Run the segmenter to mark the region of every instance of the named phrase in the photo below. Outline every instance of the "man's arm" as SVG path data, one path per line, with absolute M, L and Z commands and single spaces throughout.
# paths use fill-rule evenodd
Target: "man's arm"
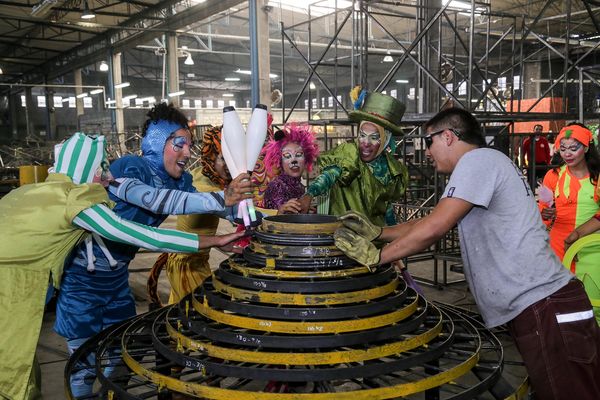
M 443 198 L 429 215 L 413 222 L 413 221 L 393 227 L 385 228 L 382 234 L 382 239 L 396 238 L 381 250 L 380 264 L 391 262 L 419 252 L 427 248 L 443 237 L 452 228 L 473 208 L 473 204 L 461 199 L 455 198 Z

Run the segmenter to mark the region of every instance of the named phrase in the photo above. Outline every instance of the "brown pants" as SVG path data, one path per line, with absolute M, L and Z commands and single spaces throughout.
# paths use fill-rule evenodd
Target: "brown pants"
M 537 400 L 600 400 L 600 329 L 591 313 L 592 307 L 581 282 L 573 279 L 565 286 L 550 296 L 535 303 L 527 308 L 508 324 L 509 330 L 524 361 Z

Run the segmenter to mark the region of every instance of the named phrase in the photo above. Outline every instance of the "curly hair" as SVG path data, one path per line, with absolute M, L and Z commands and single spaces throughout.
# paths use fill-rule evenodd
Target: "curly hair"
M 265 155 L 264 163 L 268 171 L 275 169 L 281 169 L 281 155 L 283 147 L 290 143 L 296 143 L 300 145 L 304 152 L 307 170 L 311 171 L 319 153 L 319 148 L 314 134 L 310 129 L 309 125 L 290 124 L 286 124 L 281 131 L 276 132 L 273 139 L 268 142 L 264 149 Z
M 219 176 L 214 166 L 218 154 L 221 153 L 221 134 L 222 126 L 213 126 L 205 131 L 203 137 L 201 145 L 201 155 L 200 164 L 202 168 L 202 174 L 209 178 L 214 183 L 224 188 L 230 181 L 230 179 L 226 180 Z
M 164 120 L 172 122 L 180 125 L 185 128 L 189 127 L 188 126 L 188 120 L 186 116 L 180 110 L 175 107 L 173 103 L 162 103 L 162 102 L 155 105 L 147 114 L 148 120 L 145 122 L 142 133 L 142 138 L 146 135 L 148 127 L 152 122 L 156 122 L 160 120 Z

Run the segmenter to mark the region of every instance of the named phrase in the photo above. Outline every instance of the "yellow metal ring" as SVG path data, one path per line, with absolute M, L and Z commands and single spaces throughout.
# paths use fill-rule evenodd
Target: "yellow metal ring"
M 264 244 L 256 241 L 252 241 L 249 246 L 250 249 L 256 253 L 260 254 L 269 255 L 276 257 L 320 257 L 337 256 L 345 254 L 335 246 L 293 246 L 297 248 L 303 247 L 302 248 L 307 254 L 295 254 L 290 256 L 290 251 L 293 250 L 298 251 L 298 249 L 290 249 L 291 246 L 286 246 L 271 244 Z
M 227 285 L 212 276 L 212 284 L 217 291 L 227 295 L 234 299 L 273 304 L 298 305 L 334 305 L 355 303 L 372 300 L 393 293 L 399 284 L 399 280 L 395 279 L 384 285 L 369 289 L 359 291 L 335 293 L 311 294 L 285 293 L 258 291 L 238 288 Z
M 414 382 L 404 383 L 379 388 L 331 393 L 277 393 L 255 392 L 228 389 L 183 381 L 148 370 L 130 356 L 125 346 L 122 346 L 122 357 L 127 366 L 136 374 L 152 382 L 159 387 L 166 387 L 174 391 L 184 394 L 218 400 L 344 400 L 351 398 L 355 400 L 373 400 L 397 398 L 421 392 L 456 380 L 469 371 L 477 364 L 479 357 L 479 352 L 475 352 L 471 357 L 454 367 L 442 372 Z
M 207 303 L 206 298 L 202 304 L 194 295 L 193 300 L 193 305 L 195 310 L 208 318 L 217 322 L 232 326 L 249 329 L 263 331 L 283 333 L 306 334 L 320 334 L 352 332 L 377 328 L 395 323 L 407 318 L 417 310 L 418 296 L 414 298 L 413 302 L 409 304 L 405 307 L 389 313 L 366 318 L 358 319 L 334 321 L 327 321 L 291 322 L 287 321 L 259 319 L 237 315 L 216 310 L 211 308 Z
M 309 353 L 250 351 L 224 347 L 215 345 L 211 342 L 194 340 L 177 331 L 167 319 L 167 331 L 173 340 L 180 343 L 186 348 L 202 352 L 212 357 L 235 361 L 265 364 L 296 365 L 322 365 L 360 362 L 390 356 L 414 349 L 428 343 L 441 333 L 442 327 L 441 313 L 439 320 L 433 328 L 411 338 L 366 349 L 360 349 L 338 350 L 329 352 Z
M 345 269 L 323 270 L 311 270 L 307 271 L 289 270 L 282 270 L 266 268 L 258 268 L 248 267 L 247 264 L 235 262 L 231 258 L 227 261 L 230 267 L 245 276 L 250 276 L 276 278 L 300 279 L 319 278 L 326 278 L 345 277 L 363 274 L 371 272 L 367 267 L 361 266 Z

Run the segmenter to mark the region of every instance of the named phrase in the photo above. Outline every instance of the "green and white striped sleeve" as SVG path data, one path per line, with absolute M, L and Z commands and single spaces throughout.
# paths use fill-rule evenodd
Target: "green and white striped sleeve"
M 73 224 L 78 226 L 88 231 L 96 233 L 102 237 L 110 240 L 156 251 L 167 252 L 192 253 L 198 251 L 199 242 L 196 234 L 189 233 L 176 230 L 156 228 L 126 220 L 118 216 L 106 206 L 101 204 L 97 204 L 82 211 L 73 219 Z

